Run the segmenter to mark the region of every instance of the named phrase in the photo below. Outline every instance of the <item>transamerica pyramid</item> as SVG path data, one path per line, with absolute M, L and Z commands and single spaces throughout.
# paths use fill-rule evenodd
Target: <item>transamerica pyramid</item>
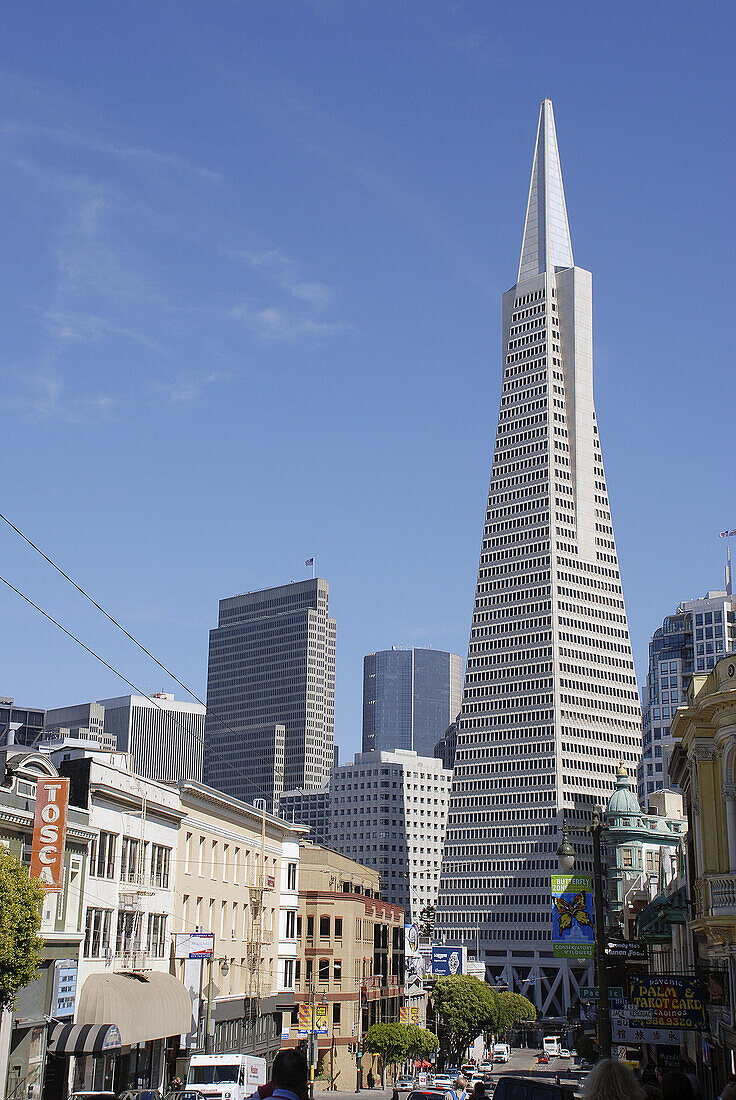
M 463 943 L 486 962 L 487 977 L 531 998 L 543 1015 L 562 1015 L 577 998 L 579 984 L 592 984 L 590 962 L 553 958 L 550 875 L 558 871 L 556 855 L 563 817 L 577 827 L 589 824 L 595 806 L 604 806 L 615 785 L 615 771 L 621 760 L 633 771 L 641 752 L 641 715 L 593 398 L 591 273 L 574 265 L 552 106 L 546 99 L 541 103 L 517 281 L 503 296 L 503 383 L 473 615 L 437 913 L 436 936 L 446 944 Z M 578 872 L 592 871 L 591 848 L 585 837 L 575 837 Z

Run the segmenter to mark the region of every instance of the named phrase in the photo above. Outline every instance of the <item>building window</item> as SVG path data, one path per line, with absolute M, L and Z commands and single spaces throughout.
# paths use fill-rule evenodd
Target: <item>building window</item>
M 147 949 L 149 954 L 157 958 L 164 958 L 166 951 L 166 914 L 148 914 Z
M 171 849 L 167 847 L 155 844 L 151 845 L 151 861 L 150 865 L 151 873 L 151 885 L 161 888 L 167 889 L 169 885 L 169 868 Z
M 287 863 L 287 889 L 294 890 L 297 888 L 297 864 L 293 862 Z
M 110 939 L 110 927 L 112 911 L 107 909 L 95 908 L 87 908 L 86 919 L 84 949 L 84 955 L 88 958 L 102 958 L 109 949 Z
M 116 834 L 101 831 L 98 836 L 92 839 L 90 851 L 90 876 L 93 877 L 115 879 L 115 850 Z
M 329 983 L 330 972 L 330 966 L 329 959 L 320 959 L 318 966 L 318 979 L 320 983 Z
M 319 929 L 320 938 L 329 938 L 330 934 L 330 916 L 320 916 Z
M 341 1005 L 338 1001 L 333 1004 L 333 1012 L 332 1019 L 333 1025 L 339 1025 L 341 1021 Z
M 118 913 L 115 952 L 118 956 L 125 955 L 140 949 L 140 914 L 130 911 L 121 911 Z
M 143 876 L 142 872 L 141 843 L 138 839 L 123 836 L 121 848 L 121 881 L 131 883 L 142 884 Z
M 306 981 L 308 985 L 311 983 L 313 972 L 313 961 L 309 958 L 306 962 Z
M 302 916 L 298 914 L 297 919 L 297 924 L 296 928 L 297 932 L 297 938 L 301 938 L 302 934 Z
M 336 939 L 342 939 L 343 923 L 343 919 L 337 916 L 334 921 L 334 935 Z
M 284 989 L 292 989 L 294 985 L 294 960 L 290 959 L 286 959 L 284 962 Z
M 628 868 L 633 868 L 633 858 L 631 849 L 623 849 L 623 867 Z
M 333 975 L 335 983 L 340 983 L 342 979 L 342 964 L 341 960 L 334 960 L 333 967 Z
M 286 913 L 285 934 L 287 939 L 291 939 L 295 938 L 296 924 L 296 915 L 295 911 L 287 911 Z
M 313 938 L 314 934 L 314 917 L 311 915 L 307 915 L 307 938 Z

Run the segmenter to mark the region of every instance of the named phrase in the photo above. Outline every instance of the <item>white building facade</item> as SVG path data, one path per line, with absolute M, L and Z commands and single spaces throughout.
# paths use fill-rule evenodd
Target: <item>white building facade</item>
M 352 762 L 333 769 L 331 780 L 331 847 L 379 873 L 381 897 L 392 904 L 404 907 L 408 920 L 416 921 L 424 910 L 436 903 L 452 775 L 437 758 L 420 757 L 412 750 L 360 752 Z
M 448 943 L 464 943 L 482 956 L 491 979 L 532 998 L 542 1014 L 562 1014 L 591 977 L 588 965 L 553 957 L 550 873 L 555 872 L 562 817 L 579 828 L 589 823 L 594 806 L 604 804 L 614 788 L 617 762 L 636 766 L 642 749 L 640 709 L 593 397 L 592 326 L 592 275 L 574 264 L 551 101 L 541 105 L 517 282 L 503 297 L 503 371 L 502 392 L 474 606 L 435 931 Z M 578 871 L 591 870 L 591 847 L 581 839 Z

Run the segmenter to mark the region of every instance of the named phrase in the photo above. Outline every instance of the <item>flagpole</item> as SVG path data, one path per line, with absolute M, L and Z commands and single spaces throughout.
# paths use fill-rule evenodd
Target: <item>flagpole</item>
M 315 577 L 316 567 L 315 561 L 316 563 L 316 560 L 313 556 L 312 561 L 312 579 L 316 578 Z

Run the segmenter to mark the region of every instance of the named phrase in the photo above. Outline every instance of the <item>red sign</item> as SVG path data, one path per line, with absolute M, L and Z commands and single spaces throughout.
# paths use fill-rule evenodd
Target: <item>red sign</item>
M 63 860 L 65 844 L 70 779 L 66 778 L 38 778 L 37 786 L 30 869 L 30 876 L 39 879 L 46 892 L 60 892 L 63 888 Z

